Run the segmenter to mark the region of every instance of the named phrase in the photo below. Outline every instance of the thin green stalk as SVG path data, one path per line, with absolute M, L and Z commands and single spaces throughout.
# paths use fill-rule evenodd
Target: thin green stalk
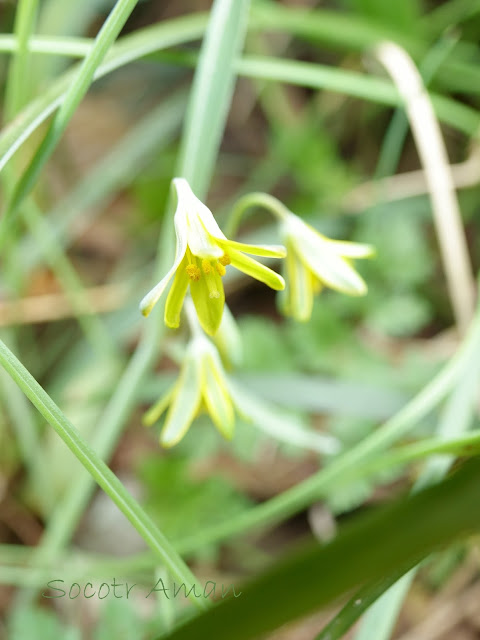
M 313 63 L 248 56 L 239 60 L 238 67 L 239 74 L 255 78 L 260 78 L 313 88 L 334 91 L 391 106 L 401 106 L 403 102 L 395 88 L 390 82 L 356 73 L 323 66 Z M 436 113 L 440 120 L 455 127 L 468 135 L 478 135 L 480 124 L 480 116 L 470 108 L 437 94 L 431 94 L 430 97 Z
M 339 613 L 328 623 L 313 640 L 338 640 L 343 637 L 364 612 L 383 594 L 397 582 L 400 578 L 404 577 L 409 568 L 407 567 L 392 574 L 392 575 L 373 584 L 369 583 L 358 590 L 354 594 L 341 609 Z M 18 577 L 14 571 L 12 577 Z
M 255 207 L 261 207 L 266 209 L 280 221 L 289 215 L 290 211 L 281 201 L 267 193 L 259 192 L 253 192 L 242 196 L 235 204 L 231 211 L 226 228 L 226 233 L 227 237 L 234 237 L 237 233 L 242 219 L 247 209 L 252 209 Z
M 2 386 L 5 391 L 3 401 L 16 434 L 22 459 L 25 464 L 31 485 L 37 489 L 37 495 L 44 511 L 50 506 L 49 495 L 46 489 L 46 475 L 40 465 L 37 454 L 39 446 L 39 430 L 30 405 L 24 396 L 5 374 L 2 377 Z M 29 42 L 35 27 L 38 0 L 19 0 L 15 14 L 14 35 L 17 47 L 9 65 L 5 90 L 4 118 L 8 121 L 13 119 L 24 105 L 28 97 L 28 77 L 30 57 Z M 4 272 L 9 283 L 13 287 L 21 280 L 20 267 L 15 256 L 15 242 L 6 247 L 4 254 Z M 12 192 L 13 171 L 9 170 L 1 176 L 5 196 L 9 197 Z M 16 328 L 11 328 L 6 334 L 11 342 L 18 344 L 18 338 Z
M 223 2 L 214 2 L 211 17 L 200 54 L 192 88 L 191 98 L 187 110 L 183 136 L 177 164 L 177 175 L 185 177 L 198 197 L 203 198 L 206 194 L 208 185 L 211 179 L 235 83 L 234 64 L 242 49 L 247 27 L 247 20 L 250 0 L 223 0 Z M 216 113 L 222 124 L 213 128 L 209 125 L 212 113 Z
M 92 448 L 88 445 L 50 397 L 2 341 L 0 341 L 0 363 L 3 367 L 65 443 L 89 473 L 110 497 L 124 514 L 155 553 L 157 557 L 169 570 L 174 577 L 188 585 L 195 584 L 195 578 L 172 546 L 135 499 L 130 495 L 123 485 Z M 205 606 L 192 594 L 191 600 L 201 607 Z
M 110 10 L 113 4 L 112 0 L 83 0 L 79 2 L 65 2 L 65 0 L 43 0 L 41 10 L 39 14 L 37 30 L 39 34 L 53 35 L 60 34 L 79 35 L 87 33 L 92 24 L 97 20 L 98 16 Z M 67 60 L 59 56 L 37 59 L 34 70 L 39 86 L 47 86 L 53 78 L 58 77 L 67 64 Z
M 21 391 L 3 370 L 0 373 L 0 387 L 3 412 L 8 416 L 13 427 L 16 440 L 21 458 L 27 470 L 27 476 L 34 500 L 38 501 L 41 514 L 48 514 L 52 506 L 51 493 L 49 489 L 49 480 L 47 471 L 42 463 L 41 457 L 38 455 L 40 446 L 39 427 L 30 404 Z M 18 340 L 15 332 L 11 329 L 0 332 L 0 338 L 16 346 Z
M 65 97 L 45 137 L 30 163 L 11 197 L 3 223 L 17 210 L 20 204 L 33 188 L 44 165 L 53 152 L 70 120 L 94 79 L 95 71 L 100 65 L 110 47 L 117 37 L 135 6 L 138 0 L 118 0 L 96 37 L 94 45 L 84 60 L 76 78 L 67 90 Z M 2 237 L 0 235 L 0 246 Z
M 9 67 L 6 86 L 5 97 L 5 118 L 7 121 L 13 118 L 26 102 L 28 97 L 28 74 L 30 53 L 29 48 L 29 40 L 34 29 L 38 5 L 38 0 L 19 0 L 15 16 L 14 33 L 17 43 L 17 49 Z

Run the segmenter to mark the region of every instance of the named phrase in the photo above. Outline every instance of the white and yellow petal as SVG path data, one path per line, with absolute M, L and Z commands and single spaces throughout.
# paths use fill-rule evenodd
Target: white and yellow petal
M 234 249 L 230 249 L 228 254 L 232 266 L 252 277 L 266 284 L 271 288 L 275 290 L 283 290 L 285 287 L 285 281 L 280 275 L 264 265 L 253 259 Z
M 287 255 L 285 263 L 286 277 L 286 289 L 283 295 L 283 308 L 285 315 L 291 316 L 300 322 L 305 322 L 309 320 L 312 314 L 314 294 L 313 275 L 300 258 L 294 249 L 291 241 L 287 240 Z
M 360 296 L 367 293 L 367 285 L 361 277 L 349 263 L 343 258 L 337 254 L 325 242 L 320 253 L 315 243 L 306 242 L 302 247 L 301 258 L 319 280 L 334 289 L 352 296 Z
M 177 210 L 182 210 L 185 214 L 188 237 L 188 245 L 193 254 L 202 258 L 215 257 L 220 257 L 222 252 L 213 240 L 214 235 L 220 238 L 225 237 L 218 226 L 210 210 L 194 194 L 186 179 L 182 178 L 174 178 L 172 183 L 177 193 Z
M 209 335 L 213 336 L 219 328 L 222 318 L 225 299 L 223 284 L 221 277 L 216 269 L 212 267 L 208 273 L 204 273 L 207 265 L 203 264 L 200 279 L 190 281 L 190 291 L 200 324 L 205 332 Z
M 178 328 L 180 324 L 180 316 L 185 296 L 187 292 L 190 281 L 186 268 L 187 268 L 187 260 L 185 255 L 177 270 L 173 282 L 169 291 L 165 305 L 165 311 L 164 318 L 166 326 L 170 328 Z
M 167 409 L 174 395 L 175 391 L 175 385 L 174 385 L 156 402 L 143 416 L 142 421 L 145 426 L 152 426 L 162 415 Z
M 237 242 L 230 240 L 220 240 L 216 243 L 228 253 L 232 249 L 252 255 L 265 257 L 278 258 L 282 258 L 286 256 L 286 248 L 282 245 L 255 245 Z
M 198 364 L 191 358 L 187 357 L 184 363 L 179 379 L 172 396 L 172 400 L 161 435 L 160 440 L 161 444 L 165 447 L 171 447 L 178 443 L 185 435 L 199 410 L 201 402 L 201 379 Z
M 212 353 L 206 354 L 203 359 L 202 382 L 202 395 L 209 414 L 217 428 L 225 438 L 230 439 L 233 437 L 235 418 L 233 405 L 225 378 L 224 372 L 216 352 L 212 350 Z
M 329 243 L 336 253 L 346 258 L 369 258 L 374 256 L 376 252 L 374 247 L 366 244 L 353 242 L 332 240 L 325 238 Z
M 359 245 L 360 249 L 355 249 L 355 243 L 338 243 L 345 252 L 351 252 L 347 259 L 341 256 L 334 241 L 330 240 L 305 223 L 292 213 L 286 222 L 285 231 L 291 242 L 293 249 L 304 263 L 321 282 L 332 288 L 353 296 L 364 295 L 367 291 L 366 283 L 350 264 L 349 259 L 355 251 L 371 255 L 371 247 Z
M 148 316 L 155 305 L 163 294 L 171 279 L 177 270 L 185 255 L 187 248 L 187 231 L 183 212 L 177 208 L 175 216 L 176 248 L 174 263 L 167 273 L 155 287 L 147 293 L 140 303 L 140 310 L 144 316 Z
M 188 221 L 188 244 L 190 249 L 193 254 L 201 258 L 218 258 L 222 256 L 223 252 L 214 239 L 206 230 L 201 220 L 197 214 L 191 214 L 189 213 L 187 217 Z

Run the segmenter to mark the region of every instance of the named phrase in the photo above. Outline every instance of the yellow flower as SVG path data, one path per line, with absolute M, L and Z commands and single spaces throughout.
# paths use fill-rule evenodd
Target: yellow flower
M 161 444 L 166 447 L 172 447 L 183 438 L 197 414 L 204 410 L 208 412 L 212 420 L 223 436 L 230 440 L 233 436 L 235 419 L 232 399 L 228 387 L 227 379 L 218 352 L 212 343 L 198 331 L 189 344 L 183 362 L 179 378 L 170 391 L 144 415 L 144 424 L 150 426 L 159 419 L 165 410 L 169 407 L 160 440 Z
M 367 293 L 367 285 L 352 266 L 352 259 L 371 257 L 376 252 L 371 245 L 332 240 L 321 234 L 292 213 L 282 212 L 281 218 L 287 253 L 285 268 L 287 285 L 283 300 L 283 309 L 286 315 L 292 316 L 299 321 L 308 321 L 311 315 L 314 295 L 326 286 L 352 296 L 360 296 Z
M 339 443 L 334 437 L 308 429 L 298 417 L 261 401 L 240 385 L 229 379 L 223 367 L 218 351 L 206 336 L 197 329 L 187 348 L 178 380 L 173 386 L 143 417 L 144 425 L 151 426 L 167 411 L 165 422 L 160 437 L 160 443 L 167 448 L 173 447 L 184 437 L 197 415 L 203 411 L 207 412 L 215 425 L 223 436 L 228 439 L 233 438 L 235 423 L 235 409 L 244 420 L 253 424 L 268 436 L 297 447 L 309 449 L 324 454 L 338 453 Z
M 225 299 L 222 278 L 229 264 L 247 274 L 263 282 L 275 290 L 283 290 L 286 284 L 280 275 L 244 254 L 269 257 L 285 257 L 285 247 L 274 245 L 249 245 L 228 240 L 218 226 L 211 212 L 193 193 L 187 181 L 183 178 L 175 178 L 173 182 L 177 195 L 178 202 L 174 220 L 177 242 L 175 259 L 171 268 L 161 281 L 145 296 L 139 306 L 144 316 L 148 315 L 165 290 L 173 276 L 175 276 L 166 301 L 165 312 L 165 324 L 172 328 L 178 328 L 180 321 L 180 314 L 185 296 L 189 287 L 201 326 L 207 334 L 214 335 L 221 322 Z

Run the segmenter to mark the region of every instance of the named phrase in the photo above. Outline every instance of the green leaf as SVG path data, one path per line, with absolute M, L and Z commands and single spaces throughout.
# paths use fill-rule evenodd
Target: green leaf
M 406 500 L 402 499 L 360 518 L 349 526 L 343 527 L 332 542 L 322 547 L 317 544 L 308 547 L 282 561 L 248 585 L 244 586 L 240 596 L 225 600 L 202 615 L 188 622 L 168 636 L 168 640 L 193 640 L 218 637 L 228 628 L 230 640 L 248 640 L 316 610 L 330 603 L 356 586 L 385 578 L 406 566 L 411 566 L 430 553 L 480 530 L 480 512 L 477 507 L 480 499 L 480 461 L 476 458 L 447 480 Z
M 402 294 L 393 295 L 382 303 L 373 308 L 368 317 L 368 321 L 376 332 L 397 337 L 412 335 L 426 326 L 432 317 L 432 309 L 428 302 L 423 298 L 417 295 Z
M 242 512 L 249 504 L 249 500 L 234 488 L 228 478 L 214 472 L 203 478 L 195 477 L 188 458 L 150 456 L 140 462 L 137 473 L 146 490 L 146 498 L 145 507 L 152 516 L 172 539 L 178 539 L 185 536 L 185 532 L 191 530 L 193 522 L 198 529 L 212 525 Z
M 211 15 L 198 62 L 187 112 L 179 158 L 177 164 L 179 175 L 187 179 L 195 194 L 202 200 L 206 194 L 208 185 L 211 179 L 233 92 L 236 73 L 235 62 L 242 49 L 246 31 L 250 0 L 216 0 L 213 4 Z
M 8 636 L 9 640 L 25 640 L 31 638 L 62 638 L 65 640 L 81 640 L 81 633 L 80 629 L 64 626 L 53 612 L 36 606 L 20 607 L 13 609 L 13 613 L 8 623 Z
M 142 622 L 135 608 L 128 600 L 122 599 L 122 603 L 115 599 L 108 599 L 102 608 L 98 623 L 95 628 L 93 640 L 111 640 L 114 638 L 118 640 L 139 640 L 145 636 L 142 632 Z
M 420 25 L 419 20 L 421 16 L 421 8 L 418 0 L 405 0 L 390 2 L 386 2 L 383 0 L 348 0 L 348 4 L 374 23 L 381 23 L 400 30 L 401 32 L 410 35 L 418 33 Z

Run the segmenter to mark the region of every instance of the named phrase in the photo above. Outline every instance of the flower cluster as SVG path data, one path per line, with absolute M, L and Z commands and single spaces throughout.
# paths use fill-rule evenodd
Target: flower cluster
M 144 423 L 152 425 L 167 411 L 160 443 L 169 448 L 182 439 L 197 414 L 206 410 L 221 433 L 227 438 L 233 437 L 235 417 L 234 408 L 249 404 L 251 411 L 256 412 L 264 429 L 273 429 L 279 437 L 295 443 L 305 443 L 321 451 L 332 451 L 336 445 L 329 436 L 310 434 L 280 419 L 275 419 L 273 427 L 269 427 L 271 411 L 261 410 L 228 380 L 217 349 L 201 330 L 217 339 L 219 349 L 233 352 L 226 359 L 235 362 L 238 348 L 231 349 L 228 343 L 237 344 L 236 331 L 232 330 L 233 319 L 227 310 L 224 317 L 225 297 L 222 279 L 230 265 L 283 293 L 283 312 L 299 321 L 307 321 L 311 316 L 314 296 L 325 286 L 350 295 L 359 296 L 367 292 L 367 285 L 351 264 L 354 259 L 371 257 L 375 251 L 370 245 L 332 240 L 321 234 L 290 211 L 274 198 L 265 194 L 254 194 L 248 197 L 248 205 L 261 204 L 268 207 L 279 219 L 286 248 L 278 245 L 250 245 L 228 240 L 220 229 L 211 212 L 193 193 L 187 181 L 176 177 L 172 182 L 177 195 L 177 206 L 174 217 L 176 237 L 176 253 L 172 267 L 157 285 L 145 296 L 139 307 L 147 317 L 173 279 L 165 304 L 165 322 L 168 327 L 178 328 L 185 298 L 189 289 L 187 310 L 193 337 L 187 348 L 178 380 L 168 393 L 145 414 Z M 286 259 L 283 268 L 287 286 L 282 276 L 245 254 Z

